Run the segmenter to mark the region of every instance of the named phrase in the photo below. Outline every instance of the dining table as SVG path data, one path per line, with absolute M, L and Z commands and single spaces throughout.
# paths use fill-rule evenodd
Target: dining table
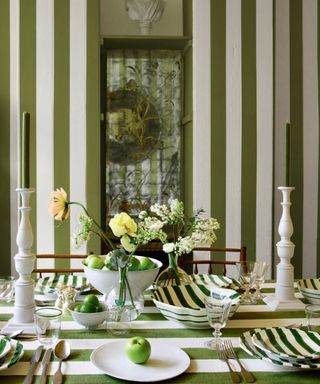
M 71 355 L 62 362 L 63 383 L 72 384 L 127 383 L 131 380 L 123 380 L 104 373 L 91 362 L 91 354 L 103 345 L 108 351 L 108 343 L 112 352 L 112 348 L 114 340 L 126 340 L 135 336 L 141 336 L 152 342 L 157 341 L 169 349 L 166 358 L 169 362 L 171 358 L 170 346 L 178 348 L 185 352 L 190 359 L 190 363 L 186 370 L 177 376 L 160 381 L 170 383 L 195 383 L 199 384 L 212 383 L 220 384 L 227 383 L 232 383 L 226 362 L 219 359 L 217 351 L 205 347 L 205 342 L 212 338 L 212 329 L 190 329 L 177 322 L 167 320 L 159 311 L 152 301 L 151 292 L 145 291 L 145 306 L 140 315 L 132 322 L 130 331 L 125 335 L 113 335 L 107 328 L 105 323 L 99 325 L 96 329 L 90 330 L 75 322 L 66 310 L 63 316 L 59 338 L 68 341 L 71 347 Z M 287 327 L 296 326 L 305 328 L 306 324 L 305 313 L 303 309 L 296 310 L 274 311 L 262 301 L 254 305 L 240 305 L 235 313 L 222 330 L 222 338 L 231 340 L 233 346 L 238 356 L 245 367 L 254 374 L 257 383 L 287 384 L 320 382 L 320 371 L 316 369 L 300 369 L 275 365 L 250 355 L 240 347 L 240 336 L 246 331 L 262 327 Z M 22 383 L 27 374 L 31 359 L 40 342 L 33 340 L 21 340 L 24 352 L 20 360 L 9 368 L 0 370 L 0 384 Z M 14 303 L 1 302 L 0 307 L 0 330 L 13 315 Z M 58 367 L 58 360 L 52 356 L 47 372 L 47 383 L 53 383 L 53 376 Z M 274 295 L 276 282 L 268 281 L 262 284 L 262 292 L 266 295 Z M 40 362 L 36 368 L 34 383 L 38 382 L 41 372 Z M 234 370 L 240 372 L 240 368 L 236 360 L 229 360 Z M 115 364 L 121 369 L 125 353 Z M 145 382 L 157 381 L 157 377 L 148 377 Z M 295 286 L 295 294 L 297 298 L 302 299 L 301 295 Z

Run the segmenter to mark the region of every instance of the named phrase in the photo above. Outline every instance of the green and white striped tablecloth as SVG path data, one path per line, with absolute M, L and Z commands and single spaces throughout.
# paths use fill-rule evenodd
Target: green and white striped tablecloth
M 165 382 L 172 383 L 214 383 L 218 384 L 231 383 L 226 364 L 219 360 L 216 353 L 204 347 L 205 341 L 211 338 L 212 331 L 208 329 L 187 329 L 174 322 L 167 321 L 157 310 L 153 305 L 147 305 L 139 318 L 132 323 L 131 333 L 126 336 L 127 338 L 138 335 L 151 339 L 155 339 L 181 348 L 189 355 L 191 362 L 189 369 L 181 375 Z M 228 322 L 227 327 L 223 329 L 223 337 L 231 339 L 234 346 L 245 366 L 255 374 L 258 383 L 313 383 L 320 382 L 320 370 L 298 370 L 291 368 L 277 367 L 248 355 L 239 346 L 239 336 L 246 330 L 259 327 L 282 326 L 305 321 L 304 311 L 273 312 L 266 305 L 262 304 L 251 306 L 240 306 L 237 312 Z M 66 339 L 71 343 L 72 353 L 67 362 L 63 362 L 64 383 L 90 384 L 111 383 L 123 383 L 124 381 L 107 376 L 94 367 L 90 361 L 90 355 L 97 347 L 116 339 L 102 327 L 89 332 L 73 321 L 71 317 L 64 316 L 60 338 Z M 30 360 L 36 347 L 40 344 L 36 341 L 23 341 L 25 352 L 21 360 L 16 364 L 8 369 L 0 371 L 0 383 L 6 384 L 15 383 L 21 383 L 28 370 Z M 0 327 L 2 328 L 13 312 L 13 306 L 9 304 L 0 304 Z M 53 375 L 57 368 L 58 363 L 53 358 L 48 370 L 48 383 L 52 383 Z M 270 295 L 275 287 L 272 283 L 264 284 L 264 292 Z M 239 370 L 238 364 L 233 361 L 231 363 L 235 369 Z M 36 374 L 40 374 L 41 368 L 39 363 Z

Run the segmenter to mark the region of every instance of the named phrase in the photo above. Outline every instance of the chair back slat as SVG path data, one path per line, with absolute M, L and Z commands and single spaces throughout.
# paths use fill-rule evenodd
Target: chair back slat
M 216 252 L 224 253 L 231 252 L 239 254 L 239 260 L 222 260 L 200 259 L 186 260 L 182 255 L 180 258 L 180 266 L 183 270 L 188 265 L 192 265 L 192 273 L 197 274 L 199 273 L 198 265 L 204 265 L 208 264 L 208 274 L 213 274 L 213 265 L 218 265 L 222 266 L 223 275 L 226 275 L 227 272 L 226 267 L 229 265 L 236 265 L 237 262 L 242 261 L 246 261 L 246 247 L 242 246 L 241 248 L 223 248 L 201 247 L 195 247 L 193 251 L 203 251 L 215 253 Z
M 39 274 L 39 277 L 42 277 L 42 274 L 47 273 L 59 274 L 61 273 L 74 275 L 72 274 L 77 273 L 82 273 L 84 272 L 83 268 L 43 268 L 37 267 L 31 272 Z M 89 255 L 87 254 L 35 254 L 35 258 L 38 259 L 51 259 L 55 260 L 57 259 L 61 260 L 84 259 Z

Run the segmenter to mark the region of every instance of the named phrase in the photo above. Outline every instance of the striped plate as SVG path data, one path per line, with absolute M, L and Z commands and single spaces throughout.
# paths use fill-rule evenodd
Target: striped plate
M 296 329 L 290 328 L 277 327 L 275 328 L 266 328 L 256 332 L 252 339 L 253 342 L 258 348 L 276 355 L 287 358 L 302 359 L 320 359 L 320 333 L 305 331 L 295 328 Z
M 22 356 L 24 352 L 22 343 L 18 341 L 11 339 L 7 337 L 3 337 L 3 338 L 8 340 L 10 344 L 10 350 L 7 354 L 0 358 L 0 371 L 5 369 L 8 368 L 13 365 L 18 361 L 19 361 Z
M 178 322 L 188 328 L 210 328 L 206 312 L 204 301 L 205 297 L 210 296 L 210 291 L 212 297 L 220 298 L 229 297 L 232 299 L 232 304 L 229 316 L 231 318 L 236 311 L 240 303 L 240 295 L 235 291 L 230 289 L 220 288 L 214 285 L 192 284 L 188 285 L 172 286 L 157 288 L 159 289 L 153 291 L 153 301 L 164 317 L 170 320 Z
M 0 339 L 0 358 L 1 358 L 9 352 L 11 348 L 10 340 L 7 338 L 4 337 Z
M 58 284 L 63 284 L 69 286 L 76 289 L 77 291 L 81 292 L 87 289 L 90 289 L 91 287 L 86 277 L 82 276 L 78 276 L 67 274 L 61 274 L 63 275 L 48 276 L 43 278 L 39 278 L 36 283 L 35 290 L 36 292 L 44 294 L 48 296 L 55 296 L 55 291 Z
M 320 302 L 320 279 L 302 279 L 297 282 L 297 284 L 298 288 L 303 297 L 309 302 L 312 303 L 319 304 Z
M 255 329 L 246 332 L 241 335 L 240 340 L 240 347 L 250 355 L 257 358 L 261 359 L 270 363 L 277 366 L 289 367 L 301 369 L 320 369 L 320 364 L 319 360 L 305 360 L 302 362 L 297 362 L 276 356 L 258 348 L 255 346 L 252 340 L 252 336 L 263 329 Z
M 240 287 L 240 283 L 236 280 L 222 275 L 216 275 L 210 274 L 212 275 L 204 274 L 194 274 L 189 276 L 191 277 L 191 278 L 194 283 L 199 284 L 208 284 L 212 285 L 212 284 L 222 288 L 226 288 L 237 289 Z

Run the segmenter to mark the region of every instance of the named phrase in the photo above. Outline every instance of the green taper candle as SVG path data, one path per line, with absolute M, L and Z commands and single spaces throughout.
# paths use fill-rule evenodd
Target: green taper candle
M 21 174 L 22 178 L 21 185 L 22 188 L 29 188 L 30 186 L 30 114 L 26 112 L 23 112 L 22 123 L 22 136 L 21 134 L 22 139 L 21 148 L 22 148 L 21 155 L 21 168 L 22 172 Z
M 290 123 L 288 122 L 286 122 L 285 135 L 285 179 L 284 186 L 290 186 Z

